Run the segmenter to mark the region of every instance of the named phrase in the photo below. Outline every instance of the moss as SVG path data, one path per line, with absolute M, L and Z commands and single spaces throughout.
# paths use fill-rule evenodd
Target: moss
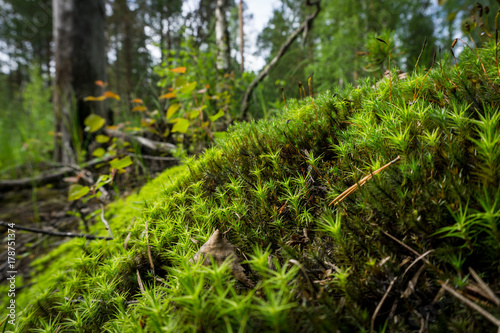
M 372 89 L 368 81 L 358 88 L 322 93 L 312 102 L 291 101 L 276 120 L 235 124 L 224 138 L 198 158 L 187 159 L 185 167 L 171 169 L 124 202 L 113 204 L 108 210 L 116 237 L 114 241 L 73 242 L 64 246 L 80 253 L 78 260 L 67 260 L 64 272 L 59 261 L 50 270 L 61 272 L 50 282 L 40 276 L 38 285 L 44 288 L 24 313 L 18 331 L 25 331 L 46 326 L 67 331 L 149 332 L 172 331 L 367 331 L 373 325 L 376 330 L 411 331 L 419 329 L 423 319 L 431 331 L 493 331 L 493 326 L 448 294 L 440 293 L 441 281 L 470 293 L 469 267 L 479 271 L 487 283 L 498 290 L 500 259 L 499 217 L 500 213 L 500 173 L 499 84 L 492 48 L 478 50 L 489 76 L 485 76 L 476 54 L 466 48 L 457 66 L 441 63 L 425 77 L 425 73 L 389 84 L 387 78 Z M 220 229 L 237 249 L 249 278 L 257 285 L 251 290 L 234 280 L 227 265 L 206 267 L 187 263 L 215 229 Z M 400 160 L 384 169 L 336 205 L 329 204 L 341 193 L 398 156 Z M 479 295 L 470 295 L 487 305 L 492 302 Z M 50 255 L 64 259 L 64 249 Z M 122 245 L 130 232 L 127 251 Z M 498 308 L 487 308 L 498 317 Z M 128 230 L 132 216 L 138 217 Z

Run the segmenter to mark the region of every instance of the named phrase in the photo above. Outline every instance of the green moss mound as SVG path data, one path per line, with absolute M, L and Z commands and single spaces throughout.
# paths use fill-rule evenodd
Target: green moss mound
M 133 223 L 129 234 L 127 217 L 114 224 L 116 241 L 75 242 L 83 251 L 82 257 L 63 271 L 31 303 L 19 324 L 18 331 L 115 332 L 213 331 L 266 332 L 381 331 L 494 332 L 496 327 L 441 287 L 446 283 L 500 319 L 500 310 L 469 274 L 473 268 L 494 291 L 500 289 L 500 137 L 500 81 L 493 47 L 476 50 L 465 49 L 455 67 L 446 56 L 430 73 L 421 72 L 404 80 L 384 79 L 375 89 L 369 81 L 341 92 L 325 92 L 313 100 L 289 101 L 279 119 L 234 125 L 225 139 L 198 159 L 187 160 L 185 170 L 153 199 L 145 203 L 143 215 Z M 233 245 L 255 289 L 236 281 L 228 264 L 203 266 L 188 261 L 217 228 Z M 400 160 L 390 165 L 364 183 L 364 178 L 399 156 Z M 342 192 L 358 184 L 357 190 L 331 204 Z

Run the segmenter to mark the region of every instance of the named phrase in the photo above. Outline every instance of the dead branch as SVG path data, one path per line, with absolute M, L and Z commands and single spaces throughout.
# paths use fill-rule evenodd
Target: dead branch
M 177 146 L 171 143 L 155 141 L 145 138 L 141 136 L 137 136 L 130 134 L 114 130 L 105 129 L 105 133 L 110 136 L 119 137 L 127 141 L 133 141 L 146 148 L 153 151 L 164 152 L 169 152 L 177 149 Z
M 103 239 L 106 240 L 112 240 L 112 238 L 108 237 L 103 237 L 91 235 L 81 234 L 76 234 L 67 232 L 57 232 L 40 229 L 15 225 L 12 227 L 9 226 L 9 223 L 2 221 L 0 221 L 0 226 L 1 226 L 13 229 L 26 231 L 53 236 L 61 237 L 78 238 L 78 237 L 85 238 L 91 240 Z
M 17 188 L 28 188 L 34 186 L 39 186 L 56 182 L 61 180 L 63 176 L 72 173 L 76 173 L 80 172 L 83 168 L 90 167 L 94 166 L 101 163 L 104 163 L 112 159 L 112 157 L 108 157 L 104 158 L 100 158 L 94 159 L 84 164 L 80 167 L 73 165 L 60 168 L 59 169 L 40 174 L 40 175 L 33 177 L 17 179 L 5 180 L 0 181 L 0 191 L 6 191 L 11 190 Z
M 263 70 L 259 74 L 250 84 L 247 88 L 244 96 L 242 100 L 241 109 L 241 118 L 244 119 L 247 117 L 247 113 L 249 108 L 249 102 L 253 91 L 258 84 L 267 76 L 269 72 L 278 62 L 282 56 L 286 53 L 288 49 L 296 39 L 302 31 L 308 31 L 313 22 L 317 16 L 320 10 L 320 1 L 312 2 L 309 0 L 307 0 L 307 6 L 315 6 L 316 8 L 315 12 L 307 16 L 304 22 L 294 31 L 280 48 L 277 54 Z
M 131 153 L 126 153 L 126 155 L 137 158 L 150 160 L 169 161 L 179 161 L 179 159 L 175 157 L 156 156 L 147 155 L 141 154 L 140 155 Z

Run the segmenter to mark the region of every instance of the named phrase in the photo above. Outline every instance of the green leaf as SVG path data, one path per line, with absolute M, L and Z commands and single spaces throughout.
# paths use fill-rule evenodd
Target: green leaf
M 92 152 L 92 155 L 99 158 L 103 156 L 104 155 L 106 151 L 102 148 L 98 148 Z
M 176 123 L 173 127 L 171 132 L 177 132 L 186 133 L 189 126 L 189 122 L 188 120 L 183 118 L 179 118 Z
M 95 190 L 96 190 L 105 185 L 111 182 L 112 180 L 109 175 L 101 175 L 95 184 Z M 101 193 L 100 191 L 99 193 Z
M 127 156 L 122 159 L 114 158 L 110 163 L 111 167 L 115 169 L 123 169 L 128 166 L 132 164 L 132 162 L 130 156 Z
M 106 123 L 105 119 L 95 114 L 91 114 L 84 120 L 84 124 L 86 125 L 85 131 L 92 132 L 94 132 L 100 129 Z
M 209 117 L 209 119 L 213 122 L 214 122 L 218 119 L 222 117 L 225 114 L 223 110 L 221 110 L 216 114 L 214 115 Z
M 200 110 L 196 110 L 189 113 L 189 119 L 193 119 L 199 116 L 200 112 Z
M 109 141 L 111 139 L 108 136 L 104 135 L 97 135 L 96 138 L 96 142 L 101 143 L 105 143 Z
M 166 115 L 167 119 L 169 119 L 177 112 L 180 107 L 180 104 L 178 103 L 174 103 L 176 104 L 171 104 L 168 109 Z
M 177 77 L 174 82 L 174 87 L 175 89 L 180 88 L 185 85 L 186 85 L 187 81 L 182 77 Z
M 88 186 L 84 186 L 76 184 L 71 186 L 69 190 L 68 199 L 69 201 L 73 201 L 78 199 L 86 195 L 89 191 L 90 190 Z
M 218 139 L 222 139 L 226 138 L 227 134 L 227 132 L 214 132 L 213 134 L 214 138 Z
M 188 84 L 180 88 L 181 93 L 186 94 L 191 92 L 196 88 L 197 82 L 195 81 L 196 82 L 188 83 Z

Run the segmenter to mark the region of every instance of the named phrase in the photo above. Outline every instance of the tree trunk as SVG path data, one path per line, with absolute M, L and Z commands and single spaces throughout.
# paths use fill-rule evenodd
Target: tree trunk
M 243 0 L 240 0 L 239 7 L 238 6 L 239 21 L 240 49 L 240 53 L 241 61 L 240 68 L 242 75 L 244 71 L 244 37 L 243 22 L 244 24 L 243 17 Z
M 215 13 L 216 17 L 216 33 L 217 55 L 217 61 L 216 65 L 218 70 L 226 74 L 229 70 L 230 62 L 230 55 L 228 27 L 227 23 L 226 14 L 226 0 L 217 0 Z
M 53 0 L 54 25 L 53 30 L 55 44 L 54 53 L 56 64 L 56 71 L 54 95 L 54 106 L 56 126 L 55 160 L 65 163 L 76 163 L 75 145 L 81 145 L 83 137 L 84 119 L 92 113 L 97 114 L 111 122 L 111 115 L 104 102 L 85 102 L 84 98 L 88 96 L 98 96 L 102 94 L 101 88 L 96 85 L 95 81 L 100 80 L 106 83 L 106 60 L 104 31 L 105 27 L 105 15 L 104 0 L 89 0 L 85 1 L 73 0 Z
M 54 156 L 55 160 L 64 164 L 72 164 L 76 162 L 76 158 L 74 152 L 71 142 L 71 131 L 72 125 L 75 121 L 74 113 L 72 102 L 73 97 L 72 86 L 72 49 L 74 45 L 71 40 L 73 15 L 75 13 L 73 1 L 57 0 L 53 0 L 53 32 L 55 45 L 54 50 L 54 54 L 56 70 L 54 96 L 55 128 L 55 135 Z
M 126 90 L 127 100 L 131 100 L 131 90 L 132 82 L 131 84 L 132 70 L 132 43 L 131 39 L 132 35 L 130 18 L 131 20 L 131 13 L 126 0 L 121 0 L 120 5 L 123 15 L 123 23 L 124 27 L 123 36 L 123 46 L 125 54 L 125 60 L 126 82 Z

